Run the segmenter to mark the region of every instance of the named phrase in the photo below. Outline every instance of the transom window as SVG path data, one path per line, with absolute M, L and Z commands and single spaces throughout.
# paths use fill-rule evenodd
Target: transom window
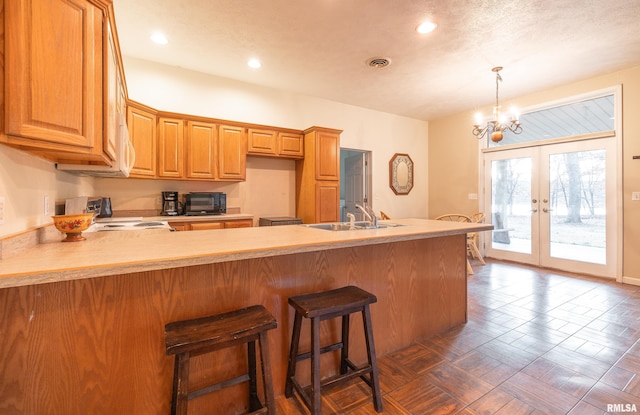
M 489 147 L 499 147 L 509 145 L 520 145 L 540 141 L 579 136 L 609 133 L 615 131 L 615 97 L 613 92 L 606 95 L 588 98 L 573 102 L 524 113 L 519 117 L 524 132 L 517 135 L 509 131 L 505 131 L 503 140 L 497 143 L 488 139 Z

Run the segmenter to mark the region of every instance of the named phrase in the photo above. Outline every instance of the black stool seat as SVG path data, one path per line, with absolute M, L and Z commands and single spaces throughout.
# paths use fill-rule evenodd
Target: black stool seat
M 293 330 L 288 365 L 285 393 L 285 397 L 291 397 L 295 388 L 312 415 L 321 415 L 321 387 L 359 377 L 369 385 L 372 391 L 374 406 L 377 412 L 382 412 L 382 403 L 379 385 L 378 373 L 369 305 L 378 301 L 376 296 L 354 286 L 348 286 L 337 289 L 292 297 L 288 301 L 295 311 Z M 364 330 L 367 352 L 368 364 L 358 367 L 349 360 L 349 318 L 351 313 L 362 312 Z M 342 317 L 342 325 L 341 342 L 320 348 L 320 322 L 324 320 L 338 317 Z M 320 372 L 320 354 L 341 349 L 340 368 L 340 373 L 335 376 L 321 381 Z M 306 353 L 298 353 L 301 327 L 303 317 L 311 319 L 311 351 Z M 311 384 L 305 388 L 295 379 L 296 366 L 297 362 L 311 358 Z
M 268 348 L 267 331 L 278 327 L 275 319 L 261 304 L 225 313 L 189 320 L 173 322 L 165 325 L 166 355 L 175 355 L 172 406 L 171 414 L 176 415 L 187 415 L 188 400 L 243 382 L 249 382 L 249 410 L 251 414 L 266 414 L 275 415 L 275 401 L 273 391 Z M 189 391 L 189 358 L 244 343 L 248 346 L 248 373 L 244 375 L 208 386 L 194 391 Z M 263 379 L 265 406 L 261 403 L 257 393 L 255 341 L 259 342 L 261 370 Z

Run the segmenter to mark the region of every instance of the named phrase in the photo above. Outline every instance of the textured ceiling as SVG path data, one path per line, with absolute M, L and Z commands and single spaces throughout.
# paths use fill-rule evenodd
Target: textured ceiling
M 255 0 L 114 0 L 116 19 L 123 54 L 255 84 L 309 95 L 413 118 L 427 120 L 492 104 L 495 96 L 495 77 L 491 67 L 503 66 L 500 96 L 502 100 L 640 64 L 640 0 Z M 426 18 L 438 24 L 436 31 L 427 35 L 419 35 L 414 29 Z M 366 65 L 370 57 L 388 57 L 392 64 L 385 68 L 375 69 Z M 153 45 L 148 38 L 155 31 L 164 31 L 170 43 L 164 46 Z M 258 70 L 247 68 L 246 61 L 252 57 L 259 57 L 264 65 Z

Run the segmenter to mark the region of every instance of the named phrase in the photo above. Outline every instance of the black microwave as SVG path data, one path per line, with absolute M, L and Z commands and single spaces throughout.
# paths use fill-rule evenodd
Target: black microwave
M 226 213 L 226 194 L 221 192 L 192 192 L 185 195 L 184 214 L 187 216 L 210 215 L 220 215 Z

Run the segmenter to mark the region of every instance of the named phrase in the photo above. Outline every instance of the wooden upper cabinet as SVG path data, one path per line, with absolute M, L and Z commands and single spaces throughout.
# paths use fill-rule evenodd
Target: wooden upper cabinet
M 247 132 L 248 151 L 247 154 L 251 155 L 268 156 L 299 159 L 304 157 L 303 142 L 303 136 L 299 133 L 280 132 L 275 130 L 249 128 Z
M 156 177 L 157 173 L 157 149 L 156 145 L 157 141 L 156 128 L 157 118 L 155 113 L 152 109 L 130 101 L 128 107 L 128 113 L 127 122 L 129 133 L 135 152 L 135 163 L 130 173 L 130 177 Z
M 294 133 L 286 133 L 280 132 L 278 135 L 278 155 L 293 158 L 304 158 L 304 148 L 303 135 Z
M 4 2 L 5 23 L 5 54 L 4 58 L 5 80 L 5 134 L 0 140 L 22 148 L 48 151 L 47 158 L 55 159 L 56 152 L 66 152 L 84 155 L 80 159 L 101 164 L 110 164 L 110 155 L 105 153 L 103 147 L 103 50 L 105 17 L 104 10 L 86 0 L 67 1 L 63 0 L 35 1 L 31 0 L 13 0 Z M 74 158 L 66 155 L 67 160 Z
M 277 156 L 277 147 L 276 143 L 277 139 L 277 133 L 272 130 L 266 130 L 250 128 L 247 131 L 248 154 L 269 155 Z
M 184 121 L 180 119 L 176 119 L 160 117 L 158 121 L 158 177 L 183 178 L 184 142 Z
M 217 124 L 194 121 L 187 121 L 186 146 L 186 177 L 196 179 L 217 179 Z
M 245 128 L 236 126 L 220 125 L 218 138 L 219 142 L 218 149 L 218 177 L 222 180 L 245 180 L 246 176 L 246 165 L 247 143 Z
M 314 132 L 315 136 L 315 152 L 316 180 L 339 180 L 339 141 L 340 133 L 319 130 Z

